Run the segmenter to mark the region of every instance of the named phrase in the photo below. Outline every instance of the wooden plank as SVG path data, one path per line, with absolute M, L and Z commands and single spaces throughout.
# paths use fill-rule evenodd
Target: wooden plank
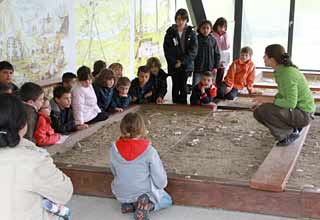
M 275 95 L 275 93 L 261 94 L 253 94 L 243 93 L 239 93 L 238 95 L 239 97 L 250 98 L 254 98 L 258 97 L 267 98 L 274 97 Z M 320 102 L 320 96 L 318 95 L 314 95 L 314 98 L 315 102 Z
M 104 126 L 110 125 L 111 124 L 117 121 L 120 121 L 127 113 L 132 112 L 137 112 L 140 108 L 141 106 L 136 105 L 134 106 L 133 106 L 121 113 L 116 113 L 111 115 L 107 120 L 93 124 L 86 129 L 72 133 L 63 144 L 60 144 L 52 145 L 46 148 L 51 155 L 53 155 L 59 152 L 59 153 L 63 153 L 67 151 L 73 147 L 76 143 L 85 138 L 88 137 L 93 134 L 99 129 Z
M 260 166 L 250 181 L 250 188 L 256 189 L 277 192 L 281 192 L 284 190 L 295 164 L 298 157 L 302 148 L 309 129 L 311 125 L 309 125 L 303 129 L 298 140 L 286 147 L 273 147 L 272 149 L 264 161 Z
M 39 86 L 40 85 L 43 89 L 56 86 L 60 84 L 61 82 L 61 78 L 52 78 L 54 79 L 43 80 L 36 82 Z
M 306 188 L 303 190 L 302 201 L 302 215 L 307 218 L 320 219 L 320 188 Z
M 276 84 L 260 83 L 256 83 L 252 86 L 255 88 L 268 89 L 277 89 L 277 85 Z M 320 86 L 309 85 L 310 90 L 313 91 L 320 91 Z
M 172 174 L 168 174 L 168 186 L 166 189 L 172 197 L 175 204 L 180 205 L 197 206 L 215 208 L 222 208 L 228 210 L 248 212 L 291 217 L 302 217 L 301 201 L 302 193 L 296 190 L 286 190 L 286 192 L 280 193 L 261 191 L 250 189 L 248 182 L 219 179 L 195 176 L 186 177 L 181 175 Z M 74 190 L 76 194 L 87 195 L 112 198 L 111 183 L 113 178 L 110 169 L 106 168 L 75 165 L 57 164 L 71 179 L 74 186 Z M 309 214 L 314 214 L 317 210 L 312 209 Z
M 319 81 L 320 77 L 320 73 L 313 73 L 303 72 L 303 73 L 307 79 L 312 79 L 310 80 L 318 79 Z M 269 78 L 273 78 L 273 72 L 269 71 L 262 71 L 262 77 Z

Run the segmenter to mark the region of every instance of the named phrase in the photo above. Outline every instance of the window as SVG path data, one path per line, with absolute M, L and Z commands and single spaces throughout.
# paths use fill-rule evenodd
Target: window
M 217 18 L 222 17 L 226 18 L 226 19 L 228 23 L 228 28 L 227 32 L 230 40 L 231 45 L 230 46 L 230 53 L 231 51 L 230 57 L 232 57 L 233 40 L 234 32 L 234 24 L 235 26 L 234 17 L 234 1 L 236 0 L 224 0 L 222 5 L 221 0 L 202 0 L 206 15 L 207 19 L 209 20 L 214 24 Z
M 320 10 L 320 0 L 310 0 L 306 1 L 300 0 L 296 0 L 295 11 L 294 36 L 293 34 L 293 45 L 292 58 L 294 63 L 301 69 L 310 69 L 319 70 L 320 68 L 319 60 L 320 42 L 320 23 L 318 22 L 320 18 L 319 10 Z
M 257 67 L 264 67 L 263 59 L 265 47 L 271 44 L 277 43 L 287 48 L 288 36 L 288 32 L 290 5 L 290 0 L 272 0 L 264 1 L 248 0 L 244 0 L 243 5 L 242 33 L 241 46 L 249 46 L 253 48 L 253 61 Z

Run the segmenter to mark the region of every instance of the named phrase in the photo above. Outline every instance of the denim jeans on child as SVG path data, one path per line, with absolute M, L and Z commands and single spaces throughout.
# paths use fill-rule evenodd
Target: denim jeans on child
M 172 199 L 170 195 L 165 191 L 164 191 L 163 195 L 160 200 L 158 204 L 157 202 L 154 206 L 154 210 L 152 211 L 159 211 L 159 210 L 167 208 L 171 206 L 172 204 Z

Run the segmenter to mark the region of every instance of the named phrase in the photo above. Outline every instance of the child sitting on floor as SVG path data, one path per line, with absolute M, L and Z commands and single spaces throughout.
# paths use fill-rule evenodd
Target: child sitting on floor
M 190 99 L 191 106 L 192 105 L 209 105 L 216 108 L 216 104 L 212 101 L 216 97 L 217 89 L 214 83 L 216 74 L 211 73 L 210 71 L 207 71 L 202 74 L 201 79 L 199 83 L 193 87 L 192 92 Z
M 53 96 L 54 96 L 50 102 L 51 108 L 51 113 L 50 113 L 52 128 L 56 131 L 54 132 L 65 134 L 78 130 L 81 130 L 89 127 L 87 124 L 79 125 L 76 126 L 75 121 L 73 116 L 73 112 L 71 108 L 71 102 L 72 102 L 70 89 L 68 89 L 62 86 L 58 86 L 54 88 L 53 92 Z
M 41 107 L 42 107 L 44 99 L 44 92 L 42 88 L 38 85 L 34 83 L 30 82 L 27 82 L 22 85 L 19 92 L 20 93 L 20 97 L 24 104 L 24 108 L 27 114 L 27 132 L 24 137 L 29 140 L 35 143 L 34 134 L 34 132 L 36 128 L 38 120 L 38 112 Z
M 225 78 L 225 82 L 217 86 L 219 87 L 218 92 L 218 98 L 233 100 L 237 96 L 239 91 L 246 87 L 249 93 L 250 94 L 254 93 L 253 85 L 255 78 L 255 66 L 251 59 L 253 52 L 250 47 L 243 47 L 241 50 L 240 59 L 235 60 L 230 66 L 227 74 Z
M 34 136 L 36 143 L 36 145 L 40 146 L 44 146 L 56 144 L 60 139 L 60 134 L 56 133 L 55 132 L 51 126 L 51 121 L 49 116 L 50 116 L 51 109 L 49 101 L 46 97 L 44 100 L 43 104 L 38 113 L 38 119 L 37 126 L 35 131 Z
M 113 95 L 111 103 L 111 110 L 117 112 L 122 112 L 127 108 L 128 108 L 130 104 L 132 99 L 130 95 L 128 94 L 131 82 L 130 84 L 130 82 L 129 78 L 125 77 L 120 77 L 116 85 L 116 88 Z
M 105 112 L 101 112 L 101 111 L 97 104 L 97 98 L 91 83 L 91 76 L 90 78 L 91 73 L 90 68 L 86 67 L 87 66 L 83 66 L 78 69 L 77 73 L 78 77 L 78 81 L 72 90 L 72 108 L 74 112 L 74 116 L 76 125 L 92 124 L 97 122 L 106 120 L 108 118 L 109 114 Z
M 112 184 L 112 192 L 121 204 L 121 209 L 122 213 L 134 212 L 134 218 L 140 220 L 149 220 L 149 211 L 157 211 L 168 207 L 172 205 L 172 200 L 169 194 L 164 189 L 167 184 L 167 176 L 161 160 L 158 153 L 153 147 L 149 141 L 143 138 L 145 134 L 145 125 L 142 116 L 137 113 L 128 113 L 122 120 L 120 124 L 121 136 L 110 148 L 110 152 L 111 170 L 114 176 Z
M 67 72 L 63 74 L 62 79 L 62 86 L 66 88 L 71 90 L 72 88 L 76 83 L 76 78 L 77 78 L 75 74 L 71 72 Z
M 131 97 L 132 95 L 132 102 L 138 104 L 142 104 L 151 102 L 153 93 L 152 94 L 153 87 L 152 83 L 150 79 L 150 70 L 146 67 L 148 66 L 140 66 L 138 69 L 138 77 L 134 79 L 131 83 L 130 92 Z
M 97 97 L 98 105 L 102 112 L 103 111 L 108 112 L 112 100 L 114 89 L 114 84 L 115 78 L 113 73 L 112 70 L 108 69 L 104 69 L 97 75 L 96 76 L 93 85 L 94 90 Z
M 152 94 L 153 92 L 152 98 L 152 102 L 154 102 L 158 104 L 163 104 L 164 102 L 164 98 L 167 92 L 167 73 L 162 69 L 161 68 L 161 64 L 159 59 L 155 57 L 152 57 L 147 60 L 147 66 L 149 69 L 151 74 L 150 79 L 153 85 L 153 89 Z

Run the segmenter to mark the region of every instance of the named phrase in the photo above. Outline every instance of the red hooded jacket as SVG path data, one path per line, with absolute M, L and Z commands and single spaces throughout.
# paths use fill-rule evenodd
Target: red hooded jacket
M 51 126 L 51 122 L 50 117 L 41 112 L 39 112 L 38 115 L 39 116 L 38 119 L 37 126 L 34 135 L 34 137 L 38 146 L 45 146 L 55 144 L 59 141 L 60 137 L 60 135 L 56 133 L 55 132 Z
M 145 152 L 150 143 L 148 140 L 142 139 L 127 139 L 119 138 L 116 143 L 116 146 L 120 154 L 125 160 L 130 161 L 134 160 L 135 159 Z

